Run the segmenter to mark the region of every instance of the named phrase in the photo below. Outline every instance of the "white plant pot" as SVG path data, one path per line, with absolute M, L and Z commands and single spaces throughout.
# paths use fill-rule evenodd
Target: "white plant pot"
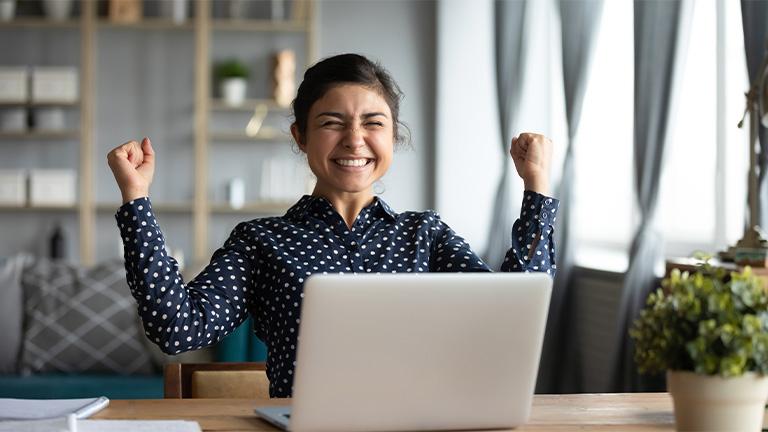
M 680 431 L 761 431 L 766 401 L 768 397 L 768 377 L 749 372 L 740 377 L 722 378 L 724 377 L 698 374 L 688 371 L 667 371 L 667 385 L 674 402 L 676 429 Z
M 228 78 L 221 81 L 221 93 L 225 104 L 229 106 L 241 106 L 245 101 L 247 85 L 247 81 L 243 78 Z
M 10 21 L 14 18 L 15 14 L 16 0 L 0 0 L 0 21 Z
M 42 5 L 46 16 L 52 20 L 61 21 L 67 20 L 70 16 L 73 6 L 73 0 L 44 0 Z
M 188 14 L 188 9 L 189 0 L 164 0 L 161 4 L 162 8 L 162 13 L 166 16 L 170 18 L 175 24 L 183 24 L 187 20 Z

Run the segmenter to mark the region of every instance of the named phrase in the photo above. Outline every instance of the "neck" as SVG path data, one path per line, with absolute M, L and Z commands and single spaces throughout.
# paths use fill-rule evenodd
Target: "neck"
M 371 189 L 359 192 L 349 192 L 327 191 L 317 185 L 311 195 L 322 197 L 328 200 L 333 207 L 345 221 L 347 227 L 351 229 L 355 220 L 363 208 L 370 204 L 374 200 L 374 195 Z

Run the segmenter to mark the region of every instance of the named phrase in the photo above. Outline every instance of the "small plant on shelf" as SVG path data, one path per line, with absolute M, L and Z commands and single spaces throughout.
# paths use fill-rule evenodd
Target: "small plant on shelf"
M 221 96 L 226 104 L 232 106 L 239 106 L 244 103 L 247 89 L 247 80 L 250 71 L 244 63 L 237 59 L 233 58 L 219 63 L 216 65 L 214 70 L 215 76 L 219 83 Z

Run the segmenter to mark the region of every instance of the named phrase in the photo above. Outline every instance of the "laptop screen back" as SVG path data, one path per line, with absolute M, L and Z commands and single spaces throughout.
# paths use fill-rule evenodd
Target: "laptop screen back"
M 549 276 L 541 274 L 453 274 L 323 275 L 310 277 L 305 284 L 293 394 L 293 406 L 290 429 L 296 431 L 312 429 L 334 431 L 506 428 L 523 424 L 529 417 L 544 332 L 552 282 Z

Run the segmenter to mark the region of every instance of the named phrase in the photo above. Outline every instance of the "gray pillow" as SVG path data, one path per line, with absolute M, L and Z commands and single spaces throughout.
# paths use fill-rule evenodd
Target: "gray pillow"
M 21 373 L 60 372 L 75 373 L 79 372 L 133 374 L 147 374 L 155 372 L 152 361 L 142 342 L 144 336 L 138 327 L 136 317 L 136 304 L 129 291 L 122 262 L 117 260 L 104 263 L 88 269 L 65 263 L 46 260 L 39 260 L 25 271 L 22 277 L 22 285 L 24 292 L 24 336 L 20 365 Z
M 31 256 L 22 254 L 0 260 L 0 330 L 0 348 L 0 374 L 17 374 L 17 366 L 22 340 L 22 304 L 21 275 L 23 267 L 31 261 Z

